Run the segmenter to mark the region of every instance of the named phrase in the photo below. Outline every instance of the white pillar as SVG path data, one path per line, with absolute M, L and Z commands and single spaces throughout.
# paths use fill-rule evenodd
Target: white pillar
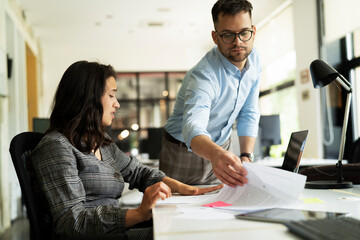
M 309 134 L 304 153 L 304 157 L 313 158 L 323 158 L 322 137 L 322 129 L 320 105 L 320 93 L 319 89 L 314 89 L 311 78 L 309 74 L 309 67 L 311 62 L 319 57 L 318 30 L 317 17 L 316 0 L 293 0 L 294 31 L 295 37 L 295 48 L 297 56 L 296 59 L 297 64 L 295 85 L 297 90 L 297 95 L 299 114 L 299 119 L 300 129 L 309 129 Z

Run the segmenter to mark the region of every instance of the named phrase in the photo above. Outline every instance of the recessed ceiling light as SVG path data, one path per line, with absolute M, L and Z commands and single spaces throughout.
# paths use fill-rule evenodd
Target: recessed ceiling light
M 148 22 L 148 26 L 151 27 L 161 27 L 165 24 L 162 22 Z
M 160 12 L 169 12 L 172 10 L 169 8 L 158 8 L 157 11 Z

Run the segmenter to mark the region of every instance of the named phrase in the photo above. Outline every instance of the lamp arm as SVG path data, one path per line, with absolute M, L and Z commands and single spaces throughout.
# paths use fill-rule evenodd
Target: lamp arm
M 345 110 L 344 115 L 343 125 L 341 139 L 339 153 L 338 158 L 338 162 L 336 166 L 338 170 L 338 182 L 342 182 L 343 181 L 342 172 L 342 163 L 344 152 L 346 137 L 346 133 L 348 122 L 349 113 L 350 109 L 351 99 L 351 92 L 348 92 L 347 95 Z
M 350 82 L 344 77 L 340 74 L 338 74 L 338 78 L 335 79 L 335 81 L 336 81 L 348 92 L 352 92 L 352 90 Z

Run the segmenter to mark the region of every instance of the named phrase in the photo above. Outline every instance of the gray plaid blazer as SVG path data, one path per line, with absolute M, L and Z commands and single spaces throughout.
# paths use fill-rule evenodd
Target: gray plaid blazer
M 129 182 L 129 189 L 137 188 L 142 192 L 149 186 L 164 179 L 165 174 L 157 169 L 150 168 L 140 164 L 136 158 L 128 156 L 118 149 L 115 143 L 100 148 L 103 160 L 98 160 L 95 155 L 81 152 L 71 144 L 65 136 L 57 132 L 51 132 L 45 136 L 33 151 L 31 157 L 31 161 L 36 175 L 37 183 L 47 202 L 50 210 L 53 221 L 53 229 L 56 234 L 72 236 L 79 235 L 87 235 L 103 233 L 119 234 L 126 232 L 125 225 L 125 216 L 127 209 L 122 209 L 119 205 L 119 199 L 123 191 L 125 182 Z

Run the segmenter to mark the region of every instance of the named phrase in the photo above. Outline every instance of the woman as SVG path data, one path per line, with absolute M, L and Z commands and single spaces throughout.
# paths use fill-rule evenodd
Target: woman
M 159 198 L 164 199 L 170 197 L 172 192 L 177 192 L 184 195 L 196 195 L 220 189 L 222 185 L 206 188 L 200 188 L 187 185 L 165 176 L 161 171 L 141 165 L 136 158 L 128 156 L 122 152 L 103 130 L 111 125 L 116 109 L 120 107 L 115 95 L 117 89 L 116 82 L 116 73 L 112 67 L 93 62 L 80 61 L 71 65 L 65 72 L 60 82 L 54 98 L 53 109 L 50 119 L 50 126 L 47 133 L 32 153 L 31 158 L 37 181 L 49 207 L 53 222 L 53 231 L 56 236 L 68 237 L 118 234 L 120 239 L 127 237 L 131 239 L 142 238 L 152 238 L 152 229 L 144 228 L 132 231 L 132 226 L 151 219 L 152 215 L 151 210 Z M 137 188 L 144 193 L 142 201 L 139 207 L 135 209 L 121 209 L 118 200 L 123 192 L 124 182 L 128 182 L 130 189 Z

